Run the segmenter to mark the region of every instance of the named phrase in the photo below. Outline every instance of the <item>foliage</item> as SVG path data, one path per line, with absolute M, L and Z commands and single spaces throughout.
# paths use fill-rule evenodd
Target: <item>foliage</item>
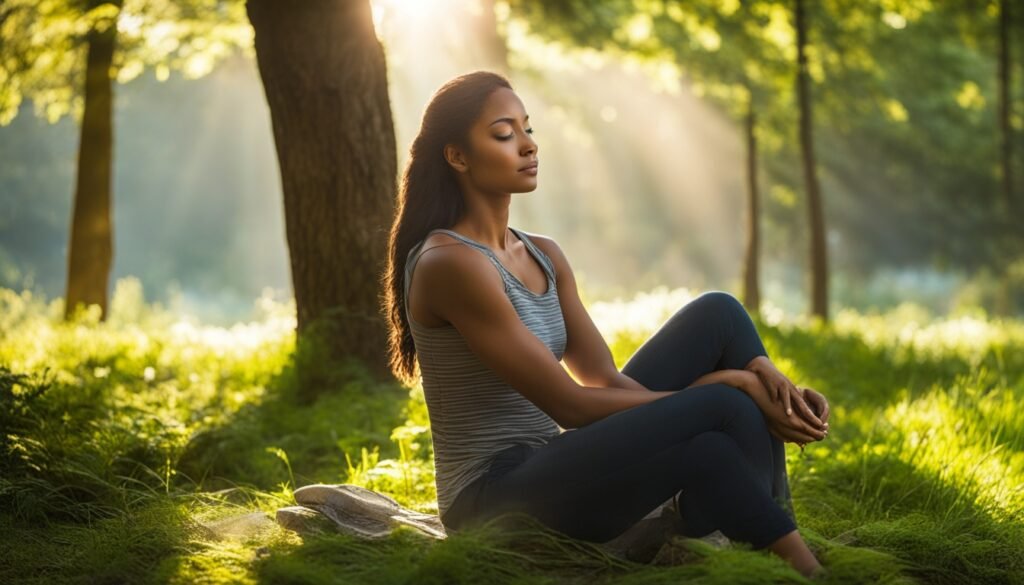
M 883 266 L 961 267 L 972 273 L 987 265 L 1003 277 L 1024 248 L 1020 227 L 998 207 L 998 129 L 996 123 L 996 2 L 932 2 L 928 0 L 825 1 L 808 3 L 808 67 L 812 83 L 816 152 L 824 191 L 826 220 L 835 272 L 867 273 Z M 599 2 L 510 0 L 513 17 L 528 24 L 530 32 L 553 43 L 596 49 L 649 63 L 650 70 L 678 72 L 673 84 L 713 104 L 735 121 L 737 127 L 751 102 L 757 118 L 758 146 L 767 181 L 764 190 L 765 250 L 803 249 L 806 236 L 794 90 L 796 66 L 792 3 L 770 0 Z M 1011 122 L 1016 153 L 1024 152 L 1024 118 L 1019 111 L 1019 91 L 1012 91 Z M 1024 76 L 1024 53 L 1017 51 L 1011 55 L 1011 80 Z M 1024 37 L 1024 14 L 1016 10 L 1010 33 L 1013 39 Z M 1024 171 L 1024 159 L 1017 155 L 1012 163 L 1019 177 Z
M 61 323 L 59 300 L 47 305 L 29 294 L 0 289 L 0 419 L 5 425 L 0 513 L 0 578 L 5 583 L 128 581 L 133 582 L 494 583 L 668 583 L 693 578 L 705 582 L 801 582 L 781 559 L 739 547 L 717 550 L 683 538 L 693 560 L 678 567 L 655 567 L 619 561 L 593 546 L 514 516 L 438 542 L 402 528 L 382 542 L 369 543 L 341 535 L 300 538 L 271 521 L 275 509 L 292 503 L 292 490 L 307 483 L 344 482 L 377 489 L 418 510 L 436 512 L 429 420 L 421 387 L 374 386 L 359 368 L 328 369 L 319 379 L 336 385 L 312 404 L 301 399 L 293 362 L 318 355 L 295 356 L 293 345 L 294 306 L 264 300 L 261 320 L 226 328 L 203 326 L 146 303 L 130 283 L 121 283 L 110 321 Z M 817 388 L 831 400 L 833 429 L 828 440 L 786 452 L 800 531 L 832 572 L 829 582 L 1018 583 L 1024 576 L 1024 417 L 1024 322 L 990 319 L 978 309 L 938 318 L 924 308 L 907 304 L 883 314 L 838 313 L 829 325 L 768 307 L 757 323 L 773 361 L 799 384 Z M 660 323 L 696 295 L 695 291 L 659 289 L 627 301 L 587 304 L 620 366 Z M 252 529 L 236 535 L 218 533 L 215 522 L 254 514 Z
M 80 120 L 84 105 L 85 49 L 88 32 L 116 26 L 118 35 L 112 74 L 117 81 L 126 83 L 148 68 L 154 68 L 158 79 L 165 80 L 172 69 L 182 71 L 187 78 L 196 78 L 208 73 L 216 62 L 240 48 L 251 49 L 252 33 L 244 14 L 244 3 L 233 0 L 126 0 L 115 2 L 64 0 L 7 0 L 0 8 L 0 46 L 4 50 L 0 63 L 0 127 L 11 122 L 24 98 L 32 100 L 36 113 L 53 123 L 66 114 Z

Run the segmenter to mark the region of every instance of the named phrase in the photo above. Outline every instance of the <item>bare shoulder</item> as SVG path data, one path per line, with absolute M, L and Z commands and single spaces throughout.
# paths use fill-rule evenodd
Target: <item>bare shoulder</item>
M 443 233 L 434 233 L 425 239 L 417 263 L 416 272 L 430 273 L 431 275 L 458 276 L 460 280 L 488 272 L 481 269 L 491 265 L 489 259 L 481 252 L 453 237 Z M 501 278 L 496 274 L 498 282 Z
M 555 266 L 555 271 L 560 274 L 571 273 L 568 261 L 558 243 L 552 238 L 548 236 L 520 230 L 543 252 L 551 259 Z
M 480 251 L 446 234 L 438 233 L 430 236 L 425 240 L 414 270 L 410 287 L 411 309 L 415 318 L 429 326 L 438 326 L 452 321 L 451 312 L 465 306 L 468 301 L 486 301 L 498 295 L 504 296 L 504 284 L 500 275 L 492 266 L 489 259 Z

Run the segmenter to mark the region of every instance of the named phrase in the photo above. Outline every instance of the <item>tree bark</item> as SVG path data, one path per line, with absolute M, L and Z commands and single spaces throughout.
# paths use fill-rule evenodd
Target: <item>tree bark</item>
M 828 279 L 827 254 L 822 199 L 816 171 L 812 132 L 812 110 L 808 69 L 806 53 L 807 33 L 804 0 L 795 0 L 798 67 L 797 77 L 799 110 L 799 126 L 805 185 L 807 192 L 809 219 L 811 233 L 809 253 L 810 253 L 812 313 L 828 321 L 828 304 L 827 289 Z
M 286 232 L 297 311 L 297 336 L 300 341 L 316 331 L 323 334 L 331 359 L 355 358 L 381 379 L 391 376 L 386 361 L 387 329 L 379 302 L 396 187 L 397 155 L 383 47 L 376 36 L 368 0 L 305 0 L 295 3 L 266 0 L 249 0 L 245 6 L 254 30 L 257 61 L 270 112 L 282 183 Z
M 1001 143 L 1002 195 L 1002 201 L 1006 213 L 1013 213 L 1016 207 L 1014 198 L 1012 164 L 1012 130 L 1009 122 L 1011 107 L 1009 85 L 1010 58 L 1009 53 L 1010 3 L 1005 0 L 1000 0 L 999 5 L 999 44 L 998 67 L 999 119 Z
M 104 30 L 91 30 L 87 36 L 86 74 L 84 93 L 84 107 L 78 152 L 77 173 L 69 240 L 64 320 L 72 319 L 79 305 L 99 304 L 101 321 L 106 318 L 108 310 L 108 287 L 113 254 L 111 208 L 113 131 L 113 84 L 111 70 L 116 42 L 116 21 L 112 21 Z
M 744 287 L 743 296 L 745 305 L 750 312 L 758 315 L 760 304 L 759 275 L 759 247 L 760 239 L 759 220 L 760 216 L 759 207 L 759 194 L 757 176 L 757 157 L 756 118 L 754 100 L 749 90 L 748 109 L 746 119 L 748 196 L 747 231 L 747 244 L 745 253 L 744 272 Z

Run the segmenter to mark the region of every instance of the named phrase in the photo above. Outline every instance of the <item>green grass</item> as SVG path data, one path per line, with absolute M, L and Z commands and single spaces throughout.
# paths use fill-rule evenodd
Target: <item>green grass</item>
M 680 583 L 805 582 L 779 558 L 742 547 L 720 550 L 686 539 L 695 562 L 675 567 L 655 567 L 620 561 L 593 545 L 565 537 L 524 517 L 435 541 L 403 527 L 381 542 L 366 542 L 340 534 L 301 538 L 272 521 L 275 509 L 293 504 L 292 490 L 308 483 L 353 483 L 385 492 L 411 508 L 436 513 L 431 442 L 422 389 L 373 382 L 357 363 L 331 366 L 316 346 L 294 347 L 294 306 L 261 299 L 259 320 L 229 328 L 205 326 L 144 302 L 137 280 L 119 281 L 107 322 L 86 311 L 75 323 L 61 323 L 62 304 L 0 288 L 0 583 Z M 791 485 L 801 530 L 838 583 L 1024 583 L 1024 322 L 991 320 L 979 312 L 938 317 L 910 304 L 881 315 L 842 311 L 827 325 L 767 308 L 757 323 L 772 359 L 796 382 L 820 390 L 832 403 L 831 437 L 804 450 L 786 446 Z M 658 290 L 625 302 L 588 304 L 620 366 L 665 318 L 697 292 Z M 217 523 L 256 512 L 236 531 Z

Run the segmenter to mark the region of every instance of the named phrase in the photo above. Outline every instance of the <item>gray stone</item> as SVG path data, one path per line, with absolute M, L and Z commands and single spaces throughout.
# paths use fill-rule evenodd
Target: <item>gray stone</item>
M 405 508 L 393 499 L 377 492 L 350 484 L 311 484 L 298 489 L 294 493 L 295 500 L 301 507 L 317 512 L 332 521 L 338 531 L 362 538 L 373 539 L 384 538 L 399 525 L 409 526 L 432 538 L 444 539 L 447 535 L 438 515 L 419 512 Z M 278 521 L 287 528 L 296 529 L 284 523 L 289 522 L 301 529 L 307 522 L 306 513 L 290 511 L 290 507 L 278 511 Z
M 304 535 L 328 533 L 336 531 L 335 524 L 325 515 L 314 509 L 301 506 L 291 506 L 278 509 L 276 513 L 276 520 L 282 527 Z

